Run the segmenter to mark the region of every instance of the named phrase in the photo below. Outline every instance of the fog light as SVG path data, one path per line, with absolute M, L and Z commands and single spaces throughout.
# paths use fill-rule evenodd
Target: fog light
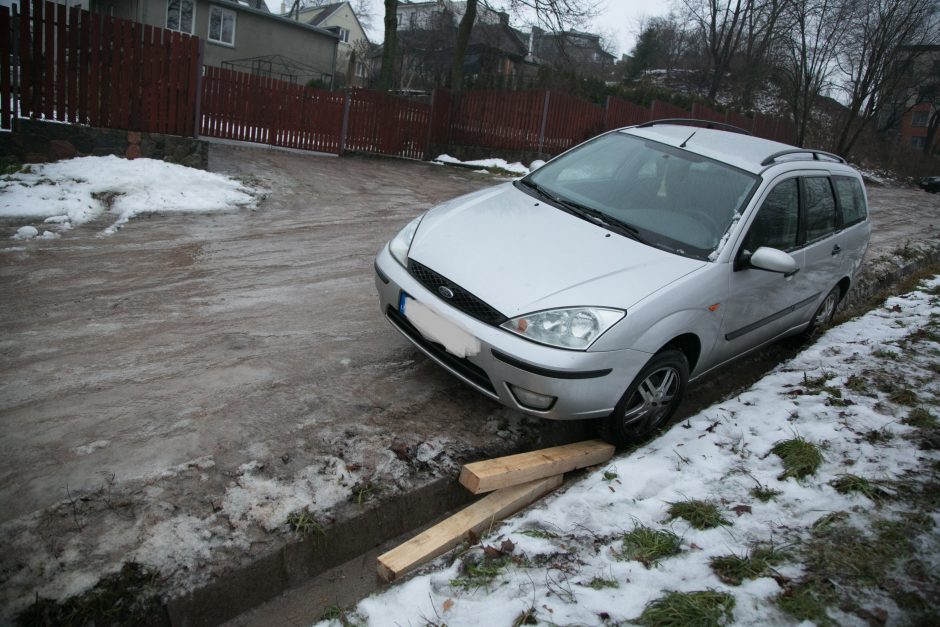
M 556 397 L 536 393 L 526 389 L 509 384 L 509 388 L 519 403 L 526 408 L 537 410 L 547 410 L 554 404 Z

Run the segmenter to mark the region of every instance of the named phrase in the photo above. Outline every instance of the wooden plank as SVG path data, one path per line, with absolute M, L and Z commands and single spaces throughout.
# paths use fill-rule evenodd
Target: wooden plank
M 378 559 L 378 574 L 384 581 L 393 581 L 414 568 L 444 553 L 462 542 L 471 531 L 478 536 L 495 522 L 520 510 L 561 485 L 563 477 L 560 475 L 493 492 L 459 512 L 382 555 Z
M 88 123 L 93 127 L 99 126 L 99 119 L 101 98 L 99 86 L 101 71 L 100 37 L 101 29 L 101 20 L 98 14 L 90 14 L 91 19 L 89 76 L 88 99 Z
M 461 470 L 459 481 L 472 493 L 478 494 L 568 472 L 572 470 L 606 462 L 613 456 L 615 446 L 596 439 L 467 464 Z
M 19 52 L 18 59 L 20 64 L 19 77 L 19 103 L 20 115 L 28 117 L 33 110 L 32 103 L 32 61 L 33 57 L 30 45 L 31 38 L 30 34 L 31 14 L 29 2 L 22 2 L 19 7 Z

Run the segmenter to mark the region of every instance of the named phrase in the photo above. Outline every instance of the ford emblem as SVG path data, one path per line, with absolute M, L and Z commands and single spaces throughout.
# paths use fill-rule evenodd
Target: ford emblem
M 446 286 L 440 286 L 438 289 L 439 294 L 444 298 L 448 299 L 452 299 L 455 294 L 453 290 Z

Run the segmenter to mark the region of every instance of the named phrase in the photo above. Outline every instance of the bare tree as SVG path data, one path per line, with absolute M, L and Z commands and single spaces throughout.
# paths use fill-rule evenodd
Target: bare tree
M 758 0 L 746 17 L 740 54 L 741 60 L 741 88 L 739 103 L 742 108 L 748 109 L 752 108 L 754 92 L 758 82 L 768 71 L 767 62 L 775 45 L 779 42 L 781 35 L 786 29 L 786 25 L 781 25 L 782 17 L 790 0 Z
M 940 26 L 937 21 L 938 9 L 936 0 L 863 0 L 852 16 L 847 34 L 836 56 L 848 102 L 848 111 L 838 135 L 836 151 L 843 155 L 848 155 L 864 128 L 879 114 L 887 100 L 895 97 L 906 78 L 906 73 L 899 70 L 898 63 L 917 64 L 917 58 L 927 46 L 937 43 L 940 38 Z
M 398 0 L 384 0 L 384 38 L 381 70 L 378 81 L 378 87 L 381 89 L 389 89 L 393 86 L 394 70 L 394 66 L 396 57 L 397 37 L 397 29 L 398 25 L 397 14 Z
M 701 33 L 702 40 L 705 46 L 709 67 L 709 75 L 707 97 L 712 100 L 716 97 L 732 59 L 738 51 L 747 24 L 754 6 L 755 0 L 683 0 L 689 18 L 694 22 Z
M 785 93 L 789 101 L 792 116 L 797 128 L 797 143 L 802 145 L 806 138 L 810 117 L 819 96 L 831 86 L 830 79 L 834 71 L 833 62 L 847 27 L 846 21 L 851 9 L 852 0 L 794 0 L 787 7 L 786 16 L 791 27 L 784 44 L 782 65 Z
M 450 82 L 450 86 L 452 90 L 459 91 L 463 88 L 464 68 L 464 62 L 472 31 L 477 15 L 477 0 L 467 0 L 464 14 L 461 19 L 457 31 Z

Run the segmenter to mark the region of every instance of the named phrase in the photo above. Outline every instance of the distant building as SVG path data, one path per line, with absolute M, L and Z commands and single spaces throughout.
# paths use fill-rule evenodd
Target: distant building
M 894 93 L 888 96 L 887 101 L 878 118 L 878 130 L 898 133 L 901 142 L 915 150 L 924 150 L 929 140 L 933 152 L 940 151 L 940 133 L 936 130 L 940 122 L 940 46 L 906 46 L 901 49 L 907 56 L 897 59 L 894 71 L 903 78 L 900 86 Z
M 599 35 L 591 33 L 576 31 L 548 32 L 533 26 L 531 34 L 530 50 L 533 58 L 537 63 L 572 69 L 580 73 L 606 78 L 617 62 L 617 57 L 602 48 Z
M 418 2 L 398 2 L 398 65 L 396 73 L 400 87 L 408 89 L 426 89 L 447 84 L 450 78 L 458 26 L 466 11 L 466 2 L 446 0 Z M 528 48 L 526 35 L 510 26 L 508 14 L 478 5 L 473 29 L 464 60 L 465 84 L 490 87 L 517 87 L 524 78 L 534 75 L 534 64 L 527 60 Z
M 334 77 L 338 36 L 336 32 L 295 21 L 270 13 L 263 0 L 88 0 L 88 7 L 91 11 L 197 36 L 206 41 L 204 61 L 206 65 L 225 67 L 302 84 L 313 83 L 330 87 Z
M 286 15 L 289 19 L 293 19 L 334 32 L 339 36 L 337 55 L 337 86 L 367 87 L 373 75 L 370 58 L 371 44 L 363 27 L 350 2 L 347 1 L 300 9 L 299 13 Z M 282 13 L 287 8 L 286 3 L 282 2 Z

